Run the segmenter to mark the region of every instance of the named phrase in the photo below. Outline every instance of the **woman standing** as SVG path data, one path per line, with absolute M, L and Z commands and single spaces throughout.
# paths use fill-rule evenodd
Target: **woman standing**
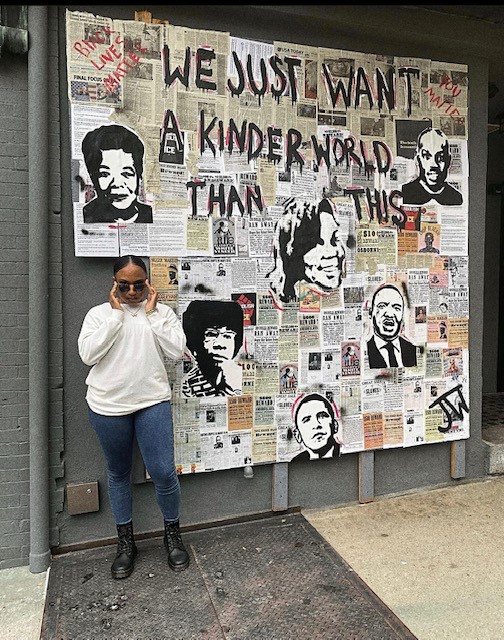
M 189 564 L 189 556 L 182 542 L 179 526 L 180 488 L 174 462 L 171 390 L 164 364 L 164 357 L 177 359 L 182 356 L 186 342 L 181 324 L 171 308 L 157 302 L 158 294 L 148 281 L 145 263 L 136 256 L 129 255 L 119 258 L 113 266 L 114 276 L 108 302 L 94 307 L 86 314 L 78 340 L 79 354 L 84 363 L 92 367 L 86 379 L 89 420 L 97 435 L 106 459 L 110 502 L 117 526 L 118 540 L 117 554 L 111 568 L 113 578 L 126 578 L 132 573 L 137 550 L 133 536 L 131 479 L 133 440 L 135 435 L 146 467 L 154 483 L 157 501 L 164 518 L 164 543 L 167 550 L 169 567 L 175 571 L 184 570 Z

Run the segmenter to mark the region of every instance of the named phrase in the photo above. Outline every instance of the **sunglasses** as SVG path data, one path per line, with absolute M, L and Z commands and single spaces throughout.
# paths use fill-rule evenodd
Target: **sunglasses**
M 122 282 L 118 282 L 118 288 L 120 292 L 124 293 L 129 292 L 131 286 L 133 286 L 135 292 L 140 292 L 144 290 L 146 285 L 143 281 L 137 281 L 133 283 Z

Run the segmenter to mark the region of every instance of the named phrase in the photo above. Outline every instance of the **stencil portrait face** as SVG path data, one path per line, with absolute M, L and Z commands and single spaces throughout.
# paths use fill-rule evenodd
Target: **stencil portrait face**
M 345 256 L 345 249 L 343 244 L 340 239 L 339 234 L 340 225 L 331 213 L 324 211 L 320 213 L 320 228 L 319 237 L 316 245 L 305 254 L 303 258 L 304 264 L 305 278 L 307 282 L 312 283 L 319 287 L 324 291 L 329 291 L 335 289 L 340 285 L 342 280 Z
M 234 355 L 235 350 L 236 332 L 224 326 L 222 327 L 209 327 L 204 332 L 203 347 L 217 364 L 228 360 L 232 360 Z
M 283 302 L 298 300 L 298 283 L 304 282 L 320 294 L 328 294 L 339 287 L 345 274 L 345 261 L 346 251 L 341 236 L 346 234 L 339 224 L 337 207 L 326 196 L 316 203 L 301 197 L 290 197 L 284 203 L 284 213 L 276 225 L 273 245 L 274 267 L 267 275 L 270 280 L 271 292 Z
M 306 446 L 313 451 L 317 451 L 327 445 L 329 439 L 333 434 L 333 427 L 334 423 L 333 418 L 326 405 L 322 400 L 312 399 L 306 402 L 300 407 L 296 417 L 296 421 L 297 439 L 302 441 Z
M 134 163 L 132 154 L 126 152 L 121 149 L 102 150 L 102 160 L 99 167 L 98 176 L 98 186 L 101 192 L 101 196 L 107 199 L 111 205 L 120 210 L 128 209 L 136 199 L 139 183 L 137 172 Z
M 448 146 L 448 141 L 445 136 L 430 129 L 425 135 L 421 136 L 417 153 L 417 160 L 420 174 L 420 178 L 428 188 L 435 192 L 440 190 L 443 186 L 446 180 L 450 161 Z
M 399 333 L 401 326 L 403 316 L 404 302 L 402 296 L 398 290 L 394 288 L 384 288 L 376 293 L 374 299 L 372 309 L 372 319 L 374 332 L 383 339 L 389 341 L 395 339 Z

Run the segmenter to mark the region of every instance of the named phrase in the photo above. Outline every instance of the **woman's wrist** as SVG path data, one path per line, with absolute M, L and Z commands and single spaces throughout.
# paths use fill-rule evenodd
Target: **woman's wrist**
M 157 307 L 152 308 L 154 309 L 150 309 L 146 311 L 146 315 L 148 316 L 158 311 Z

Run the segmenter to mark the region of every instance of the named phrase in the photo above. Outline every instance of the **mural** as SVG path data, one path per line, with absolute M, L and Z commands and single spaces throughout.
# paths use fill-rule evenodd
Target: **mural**
M 67 56 L 72 154 L 74 171 L 73 210 L 75 255 L 87 258 L 133 254 L 149 257 L 151 282 L 181 319 L 188 342 L 183 362 L 165 362 L 173 385 L 176 461 L 181 474 L 267 463 L 329 458 L 369 449 L 408 447 L 469 437 L 468 276 L 468 67 L 425 59 L 369 54 L 277 41 L 270 43 L 247 40 L 222 32 L 112 19 L 78 11 L 67 11 Z

